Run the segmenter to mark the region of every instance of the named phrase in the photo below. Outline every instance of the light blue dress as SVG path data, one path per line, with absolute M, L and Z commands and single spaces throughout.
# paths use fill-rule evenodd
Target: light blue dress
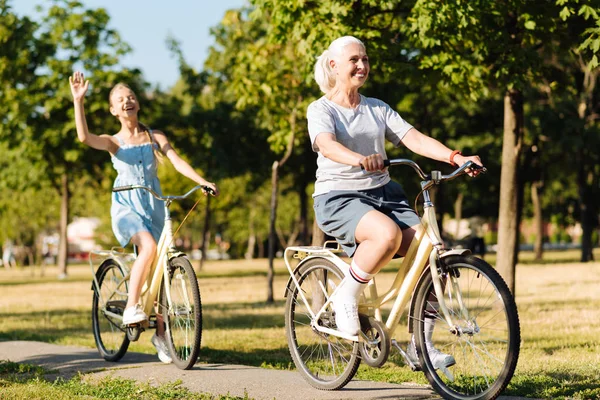
M 164 224 L 164 202 L 156 199 L 148 191 L 141 189 L 128 190 L 130 191 L 112 192 L 111 214 L 113 231 L 122 248 L 126 246 L 134 234 L 143 231 L 150 232 L 158 243 Z M 119 142 L 120 147 L 111 159 L 114 167 L 118 174 L 114 183 L 114 187 L 130 185 L 144 185 L 150 187 L 159 194 L 162 194 L 157 174 L 157 163 L 153 151 L 157 146 L 156 142 L 138 145 L 126 144 L 122 139 L 115 135 Z

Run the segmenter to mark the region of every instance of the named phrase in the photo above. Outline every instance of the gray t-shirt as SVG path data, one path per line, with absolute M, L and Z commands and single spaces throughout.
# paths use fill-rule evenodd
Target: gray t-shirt
M 329 100 L 324 96 L 310 104 L 307 111 L 308 129 L 312 145 L 314 151 L 318 152 L 315 190 L 313 197 L 334 190 L 362 190 L 376 188 L 384 185 L 390 181 L 389 171 L 366 172 L 357 167 L 335 162 L 323 156 L 316 145 L 316 137 L 321 133 L 333 133 L 337 141 L 350 150 L 365 156 L 377 153 L 381 154 L 383 158 L 387 159 L 384 144 L 386 139 L 398 146 L 405 135 L 413 126 L 401 118 L 399 114 L 383 101 L 374 98 L 370 98 L 360 95 L 361 100 L 359 106 L 353 109 L 343 107 Z

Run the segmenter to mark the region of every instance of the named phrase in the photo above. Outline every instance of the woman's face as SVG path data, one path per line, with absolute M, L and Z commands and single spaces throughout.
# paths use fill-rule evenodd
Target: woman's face
M 370 68 L 367 54 L 365 48 L 361 45 L 357 43 L 350 43 L 342 48 L 342 52 L 336 60 L 332 60 L 332 67 L 337 74 L 336 81 L 346 87 L 355 88 L 361 87 L 365 82 L 368 76 Z
M 126 87 L 122 86 L 116 88 L 111 95 L 110 108 L 111 113 L 118 118 L 122 117 L 127 119 L 129 118 L 136 117 L 139 110 L 139 104 L 134 92 Z

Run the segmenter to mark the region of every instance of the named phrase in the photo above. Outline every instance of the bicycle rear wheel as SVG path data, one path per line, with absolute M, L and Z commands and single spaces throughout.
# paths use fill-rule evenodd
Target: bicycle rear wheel
M 166 327 L 166 340 L 173 362 L 178 368 L 186 370 L 192 368 L 197 359 L 201 342 L 202 326 L 202 313 L 200 293 L 196 276 L 192 266 L 187 258 L 182 256 L 174 258 L 169 261 L 169 280 L 162 283 L 161 304 L 161 310 Z M 169 288 L 170 303 L 167 298 L 166 284 Z
M 100 290 L 100 294 L 94 284 L 93 286 L 92 323 L 94 338 L 99 352 L 105 360 L 114 362 L 120 360 L 126 352 L 130 342 L 127 337 L 125 329 L 121 327 L 122 319 L 115 317 L 115 315 L 122 316 L 127 300 L 127 286 L 124 284 L 119 285 L 125 277 L 124 273 L 120 265 L 115 261 L 111 259 L 107 259 L 102 263 L 97 272 L 96 276 Z
M 290 353 L 298 370 L 306 381 L 315 388 L 326 390 L 336 390 L 346 385 L 355 374 L 360 363 L 358 342 L 351 341 L 319 332 L 311 327 L 311 317 L 309 307 L 315 315 L 338 286 L 342 280 L 344 275 L 337 266 L 330 261 L 323 258 L 313 258 L 303 263 L 296 274 L 300 286 L 300 290 L 292 283 L 287 294 L 285 317 L 285 325 Z M 335 329 L 335 319 L 330 305 L 315 324 Z M 300 293 L 304 295 L 308 303 L 304 303 Z
M 494 399 L 505 389 L 513 375 L 517 363 L 520 347 L 520 329 L 517 309 L 513 297 L 501 276 L 485 261 L 471 256 L 449 256 L 440 261 L 441 266 L 440 270 L 445 302 L 454 326 L 449 326 L 438 307 L 438 300 L 434 290 L 431 274 L 428 274 L 417 289 L 416 305 L 413 326 L 421 366 L 427 378 L 435 390 L 446 399 Z M 425 326 L 428 318 L 436 324 L 430 339 L 437 349 L 454 357 L 456 364 L 445 370 L 435 369 L 427 350 Z

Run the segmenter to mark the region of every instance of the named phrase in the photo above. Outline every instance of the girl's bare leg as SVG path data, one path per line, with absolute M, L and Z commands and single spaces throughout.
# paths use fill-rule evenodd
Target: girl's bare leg
M 138 255 L 132 266 L 130 275 L 128 299 L 126 309 L 139 303 L 142 288 L 147 278 L 150 267 L 156 252 L 157 245 L 152 235 L 148 232 L 143 231 L 137 233 L 132 237 L 131 242 L 137 246 L 138 250 Z

